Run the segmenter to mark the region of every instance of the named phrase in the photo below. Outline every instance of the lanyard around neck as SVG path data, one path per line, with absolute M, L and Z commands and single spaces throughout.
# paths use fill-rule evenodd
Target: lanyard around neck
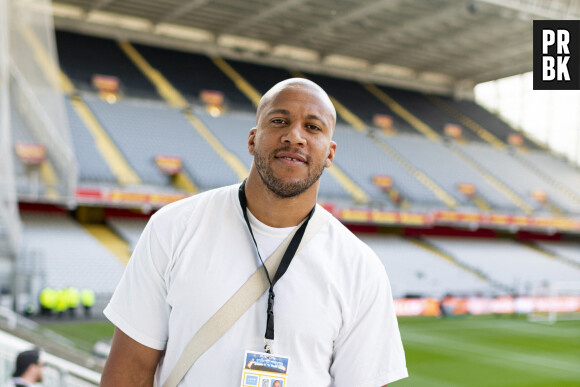
M 240 186 L 238 193 L 240 203 L 246 223 L 256 249 L 257 254 L 264 270 L 269 283 L 269 292 L 267 314 L 267 323 L 265 337 L 265 351 L 270 354 L 270 347 L 274 339 L 274 310 L 273 312 L 275 294 L 273 289 L 278 280 L 282 277 L 288 268 L 295 254 L 302 239 L 309 221 L 314 213 L 316 205 L 310 212 L 306 219 L 295 233 L 290 243 L 283 256 L 279 266 L 272 280 L 261 256 L 247 214 L 247 202 L 245 192 L 245 187 L 246 179 Z

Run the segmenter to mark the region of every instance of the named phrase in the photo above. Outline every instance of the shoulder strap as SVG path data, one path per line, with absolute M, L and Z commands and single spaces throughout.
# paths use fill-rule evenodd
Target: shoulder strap
M 162 387 L 176 387 L 199 357 L 225 334 L 235 323 L 260 297 L 268 288 L 269 283 L 263 270 L 260 266 L 253 274 L 223 306 L 200 328 L 185 348 L 168 378 Z M 331 217 L 330 213 L 317 204 L 316 209 L 307 227 L 297 252 L 311 240 Z M 264 263 L 269 272 L 276 272 L 285 251 L 294 235 L 295 230 L 287 237 Z

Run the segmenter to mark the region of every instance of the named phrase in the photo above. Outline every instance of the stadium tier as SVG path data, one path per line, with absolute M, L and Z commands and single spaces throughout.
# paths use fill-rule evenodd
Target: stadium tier
M 543 283 L 548 284 L 561 281 L 577 281 L 580 276 L 580 268 L 569 264 L 565 261 L 549 256 L 522 244 L 507 240 L 492 240 L 464 238 L 429 237 L 425 239 L 442 251 L 454 257 L 457 261 L 462 262 L 478 270 L 489 278 L 512 289 L 513 293 L 522 294 L 530 294 L 533 286 Z
M 392 178 L 394 187 L 399 190 L 402 196 L 414 204 L 433 205 L 442 205 L 432 191 L 418 181 L 415 177 L 388 154 L 382 150 L 376 142 L 364 133 L 356 131 L 351 128 L 343 126 L 337 126 L 334 136 L 337 146 L 336 163 L 342 167 L 353 178 L 355 182 L 367 192 L 373 200 L 381 201 L 392 207 L 387 195 L 380 187 L 373 183 L 373 175 L 386 175 Z
M 361 83 L 355 81 L 307 73 L 303 74 L 320 85 L 326 90 L 329 95 L 337 100 L 347 108 L 361 118 L 364 123 L 370 128 L 375 128 L 378 126 L 375 120 L 375 116 L 380 115 L 388 115 L 392 120 L 391 128 L 397 132 L 403 132 L 418 133 L 409 123 L 393 112 L 389 106 L 382 102 L 367 90 L 364 87 Z
M 501 141 L 508 143 L 510 135 L 516 135 L 521 137 L 522 145 L 531 149 L 539 149 L 539 146 L 528 138 L 522 135 L 522 133 L 515 130 L 502 120 L 475 102 L 466 100 L 458 100 L 447 97 L 435 97 L 430 100 L 435 101 L 439 106 L 451 110 L 447 110 L 448 114 L 451 111 L 453 115 L 460 118 L 464 127 L 467 121 L 471 120 L 470 124 L 475 130 L 479 129 L 472 124 L 480 126 L 497 137 Z M 467 127 L 465 130 L 469 130 Z
M 231 184 L 237 182 L 237 177 L 224 161 L 206 142 L 184 117 L 179 110 L 159 103 L 136 101 L 121 101 L 115 104 L 109 104 L 97 98 L 86 95 L 85 100 L 121 152 L 140 177 L 143 184 L 160 187 L 169 186 L 169 177 L 155 164 L 155 157 L 159 155 L 178 157 L 182 160 L 184 169 L 200 189 L 205 190 L 219 186 Z
M 532 163 L 524 165 L 517 159 L 531 157 L 517 150 L 517 156 L 494 150 L 464 119 L 469 120 L 493 134 L 503 144 L 514 129 L 472 102 L 460 101 L 385 86 L 369 87 L 358 82 L 305 72 L 307 77 L 321 84 L 337 102 L 339 127 L 335 136 L 338 146 L 336 165 L 351 183 L 345 183 L 334 175 L 323 177 L 321 199 L 332 198 L 343 203 L 353 202 L 352 187 L 381 208 L 396 208 L 389 193 L 372 181 L 375 175 L 389 176 L 395 189 L 412 209 L 449 208 L 510 213 L 526 213 L 533 209 L 540 214 L 578 213 L 580 202 L 551 184 L 545 176 L 559 177 L 546 171 L 543 176 Z M 253 125 L 252 97 L 239 79 L 261 94 L 273 83 L 291 75 L 289 70 L 230 60 L 223 63 L 204 55 L 134 44 L 135 54 L 130 54 L 115 41 L 59 31 L 57 39 L 63 70 L 81 90 L 96 94 L 98 90 L 90 81 L 95 74 L 118 77 L 124 95 L 161 99 L 150 80 L 134 62 L 137 55 L 166 79 L 167 83 L 195 107 L 194 112 L 218 141 L 217 149 L 207 138 L 200 137 L 180 111 L 170 109 L 163 103 L 139 106 L 140 102 L 127 100 L 110 105 L 89 94 L 82 95 L 88 106 L 143 185 L 172 189 L 171 180 L 151 161 L 159 154 L 177 157 L 183 160 L 183 169 L 199 190 L 239 181 L 239 172 L 235 172 L 220 149 L 232 152 L 247 170 L 251 159 L 244 144 L 247 132 Z M 92 162 L 80 161 L 80 183 L 94 181 L 112 182 L 111 176 L 91 145 L 74 135 L 77 155 Z M 200 96 L 204 91 L 217 92 L 224 98 L 217 103 L 228 109 L 218 117 L 202 110 L 208 102 Z M 454 143 L 453 134 L 445 131 L 448 124 L 460 129 L 460 140 L 456 146 L 429 140 L 421 134 L 436 133 Z M 479 201 L 473 200 L 473 194 L 459 191 L 459 184 L 471 185 Z M 548 205 L 532 197 L 532 191 L 545 191 Z M 527 207 L 515 201 L 497 182 L 508 187 Z M 535 152 L 557 164 L 557 159 L 547 153 Z M 71 125 L 79 125 L 76 115 L 69 111 Z M 354 123 L 363 122 L 358 134 L 350 125 Z M 103 55 L 87 52 L 91 46 L 97 47 Z M 380 116 L 390 122 L 380 129 Z M 416 133 L 419 138 L 407 137 L 403 133 Z M 432 182 L 425 183 L 420 174 L 425 174 Z M 387 104 L 381 93 L 393 101 Z M 375 136 L 367 137 L 364 132 L 373 132 Z M 385 151 L 385 145 L 393 149 L 391 153 Z M 392 110 L 397 105 L 404 112 Z
M 89 288 L 96 293 L 110 295 L 123 274 L 124 266 L 116 257 L 80 225 L 65 214 L 52 213 L 48 214 L 21 212 L 24 225 L 24 233 L 23 237 L 25 249 L 21 261 L 21 265 L 37 264 L 36 273 L 41 273 L 43 286 L 50 286 L 54 288 L 74 287 L 78 289 Z M 21 267 L 20 270 L 30 272 L 31 268 Z
M 562 241 L 554 242 L 546 241 L 542 241 L 537 243 L 538 247 L 539 246 L 547 252 L 571 261 L 575 262 L 580 268 L 580 247 L 577 243 Z
M 443 188 L 463 206 L 475 206 L 467 194 L 460 191 L 460 187 L 462 183 L 472 184 L 477 194 L 492 208 L 497 211 L 511 213 L 520 211 L 516 205 L 500 191 L 489 183 L 481 173 L 468 164 L 454 152 L 453 144 L 441 140 L 435 141 L 429 140 L 423 136 L 412 135 L 386 136 L 379 134 L 379 138 L 401 154 L 407 160 L 418 169 L 424 172 Z
M 484 227 L 506 231 L 528 226 L 544 232 L 552 226 L 533 217 L 571 216 L 571 223 L 549 223 L 580 229 L 573 217 L 580 213 L 580 177 L 579 170 L 523 138 L 523 149 L 515 143 L 506 147 L 509 136 L 519 133 L 475 103 L 307 72 L 303 74 L 325 88 L 337 106 L 338 123 L 333 136 L 338 145 L 334 167 L 322 175 L 318 199 L 348 226 L 381 225 L 387 227 L 374 235 L 360 234 L 387 267 L 396 297 L 414 295 L 439 298 L 448 293 L 467 295 L 500 295 L 531 282 L 567 280 L 580 273 L 562 263 L 576 245 L 573 241 L 568 249 L 557 243 L 562 260 L 551 261 L 540 253 L 511 240 L 490 240 L 428 237 L 423 240 L 391 235 L 399 227 L 444 227 L 459 224 L 468 233 Z M 255 100 L 276 82 L 297 74 L 291 70 L 192 53 L 57 31 L 57 43 L 62 69 L 76 88 L 66 96 L 66 111 L 79 168 L 79 206 L 134 208 L 146 212 L 193 193 L 240 182 L 253 162 L 247 148 L 248 131 L 255 126 Z M 52 286 L 75 283 L 76 267 L 62 268 L 63 261 L 75 259 L 84 266 L 101 265 L 108 282 L 80 279 L 103 291 L 111 291 L 123 264 L 108 251 L 106 236 L 115 235 L 132 250 L 147 219 L 97 216 L 96 221 L 79 217 L 74 221 L 61 214 L 54 218 L 52 232 L 41 233 L 42 226 L 51 224 L 51 217 L 25 214 L 26 245 L 39 251 L 50 266 L 45 279 Z M 76 239 L 101 257 L 75 258 L 64 242 L 55 248 L 52 243 L 60 232 L 61 238 Z M 13 142 L 39 142 L 28 131 L 18 114 L 13 114 Z M 15 169 L 20 193 L 30 188 L 31 180 L 22 161 L 16 160 Z M 95 223 L 102 229 L 90 233 L 83 225 Z M 40 197 L 45 192 L 41 180 L 36 180 Z M 175 170 L 187 184 L 178 184 Z M 35 201 L 21 195 L 22 201 Z
M 573 196 L 580 197 L 580 174 L 577 167 L 572 166 L 561 158 L 555 156 L 545 151 L 534 150 L 527 152 L 518 153 L 517 156 L 522 162 L 526 163 L 529 168 L 535 171 L 543 177 L 556 185 L 560 185 L 565 190 L 571 191 Z
M 117 185 L 117 180 L 107 165 L 103 156 L 97 147 L 94 139 L 90 132 L 71 104 L 70 100 L 66 98 L 66 109 L 71 136 L 77 156 L 77 161 L 79 164 L 79 180 L 88 185 L 95 184 L 100 184 Z
M 545 200 L 567 213 L 580 213 L 580 197 L 568 194 L 560 189 L 512 156 L 507 150 L 499 150 L 488 145 L 477 143 L 470 143 L 468 144 L 460 144 L 459 147 L 466 154 L 486 169 L 491 174 L 495 176 L 519 195 L 526 202 L 537 210 L 541 210 L 542 205 L 542 201 L 534 198 L 534 192 L 537 191 L 545 192 L 546 196 Z
M 417 92 L 404 90 L 379 85 L 379 89 L 399 104 L 417 118 L 429 126 L 434 131 L 443 137 L 445 134 L 445 128 L 447 124 L 457 125 L 459 127 L 463 126 L 456 118 L 452 117 L 440 108 L 431 103 L 426 95 Z M 481 141 L 480 137 L 468 130 L 463 129 L 460 136 L 469 141 Z
M 73 82 L 78 89 L 85 91 L 95 91 L 94 80 L 94 75 L 101 75 L 119 78 L 121 92 L 126 95 L 143 98 L 160 99 L 154 87 L 122 51 L 117 43 L 113 40 L 61 31 L 56 31 L 57 48 L 61 68 Z
M 430 251 L 423 248 L 402 237 L 396 236 L 374 236 L 361 234 L 360 238 L 375 251 L 387 269 L 392 290 L 395 298 L 415 297 L 432 297 L 441 298 L 447 294 L 462 295 L 473 295 L 478 294 L 488 296 L 492 296 L 504 294 L 505 290 L 494 286 L 485 280 L 449 261 L 444 259 Z
M 200 95 L 203 90 L 218 91 L 224 94 L 226 104 L 229 108 L 241 110 L 251 110 L 253 106 L 250 101 L 236 86 L 226 74 L 216 66 L 208 56 L 136 44 L 135 47 L 151 65 L 163 74 L 171 84 L 183 94 L 190 103 L 203 103 L 200 99 Z

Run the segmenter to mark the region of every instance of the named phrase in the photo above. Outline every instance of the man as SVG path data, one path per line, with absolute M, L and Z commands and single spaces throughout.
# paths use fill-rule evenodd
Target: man
M 316 83 L 303 79 L 295 78 L 278 83 L 263 96 L 257 109 L 257 126 L 249 131 L 248 149 L 254 160 L 242 192 L 239 185 L 208 191 L 164 207 L 153 216 L 143 233 L 123 277 L 104 314 L 116 325 L 111 351 L 102 376 L 101 386 L 152 386 L 154 379 L 162 386 L 186 345 L 198 330 L 245 282 L 261 266 L 260 259 L 266 260 L 281 242 L 308 217 L 316 204 L 320 176 L 334 161 L 336 144 L 331 140 L 337 116 L 328 95 Z M 404 355 L 393 306 L 389 282 L 383 266 L 373 252 L 335 219 L 331 218 L 292 260 L 288 270 L 275 285 L 275 307 L 276 335 L 271 349 L 275 356 L 289 356 L 288 379 L 291 387 L 335 387 L 381 386 L 407 376 Z M 269 293 L 265 292 L 236 323 L 199 358 L 182 380 L 180 386 L 239 386 L 245 350 L 258 351 L 263 347 Z
M 17 387 L 27 387 L 32 386 L 36 383 L 42 382 L 43 378 L 43 365 L 40 359 L 40 355 L 38 350 L 30 350 L 22 352 L 17 356 L 15 368 L 12 381 L 12 386 Z

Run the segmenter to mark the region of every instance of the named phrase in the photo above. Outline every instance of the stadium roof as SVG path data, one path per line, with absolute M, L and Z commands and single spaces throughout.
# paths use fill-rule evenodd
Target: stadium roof
M 259 62 L 266 64 L 363 80 L 421 90 L 450 94 L 465 91 L 470 92 L 475 84 L 532 70 L 532 20 L 537 19 L 580 19 L 580 0 L 270 0 L 58 0 L 53 2 L 56 27 L 64 29 L 221 56 Z

